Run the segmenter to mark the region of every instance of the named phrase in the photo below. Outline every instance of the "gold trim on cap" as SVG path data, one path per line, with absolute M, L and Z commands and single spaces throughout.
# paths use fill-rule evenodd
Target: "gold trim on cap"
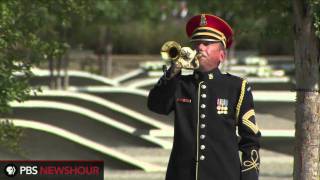
M 221 39 L 223 38 L 215 34 L 208 32 L 198 32 L 200 33 L 196 33 L 191 36 L 191 39 L 197 39 L 202 40 L 202 38 L 195 38 L 193 37 L 200 36 L 209 36 L 217 39 L 217 41 L 221 41 L 223 43 L 224 47 L 226 47 L 226 43 L 225 39 Z
M 202 41 L 215 42 L 221 42 L 221 40 L 209 39 L 204 38 L 201 38 L 197 39 L 190 39 L 189 43 L 190 42 Z
M 192 34 L 191 39 L 196 39 L 201 40 L 208 41 L 208 39 L 198 38 L 193 38 L 196 36 L 204 35 L 213 37 L 217 39 L 223 43 L 224 47 L 226 47 L 227 40 L 224 34 L 218 30 L 214 28 L 210 27 L 199 27 L 195 29 L 194 29 Z M 213 32 L 195 32 L 199 30 L 208 30 Z
M 224 41 L 226 40 L 222 37 L 213 33 L 209 32 L 199 32 L 194 34 L 190 37 L 192 38 L 196 36 L 204 35 L 209 36 L 211 36 L 223 41 Z
M 225 35 L 220 31 L 214 28 L 210 27 L 197 27 L 199 28 L 195 28 L 195 31 L 194 29 L 193 33 L 198 30 L 209 30 L 213 31 L 218 34 L 224 37 L 225 39 Z

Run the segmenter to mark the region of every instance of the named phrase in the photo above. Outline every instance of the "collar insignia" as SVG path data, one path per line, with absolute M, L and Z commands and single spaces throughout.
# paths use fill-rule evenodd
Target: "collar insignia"
M 209 73 L 208 76 L 209 79 L 213 79 L 214 75 L 211 73 Z

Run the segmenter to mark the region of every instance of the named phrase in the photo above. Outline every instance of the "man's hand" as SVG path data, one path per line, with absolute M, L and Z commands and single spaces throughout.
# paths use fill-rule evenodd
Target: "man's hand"
M 181 71 L 182 67 L 181 63 L 177 61 L 173 63 L 172 64 L 168 71 L 165 73 L 165 78 L 169 80 L 173 78 L 175 76 Z

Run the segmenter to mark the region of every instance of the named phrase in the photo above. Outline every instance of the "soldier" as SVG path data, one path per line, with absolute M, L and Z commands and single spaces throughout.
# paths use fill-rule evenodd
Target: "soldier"
M 169 68 L 150 92 L 148 99 L 148 108 L 157 113 L 164 114 L 168 114 L 173 110 L 175 114 L 174 129 L 174 142 L 167 170 L 166 180 L 257 180 L 259 173 L 259 150 L 260 146 L 259 141 L 261 134 L 255 120 L 255 115 L 252 96 L 251 89 L 246 80 L 240 78 L 229 74 L 222 74 L 218 68 L 219 64 L 225 60 L 226 56 L 226 50 L 232 43 L 232 37 L 233 33 L 231 27 L 223 20 L 216 16 L 208 14 L 202 14 L 192 17 L 187 23 L 186 28 L 187 34 L 195 48 L 202 56 L 199 58 L 200 68 L 191 75 L 181 76 L 180 67 L 174 64 Z M 239 150 L 241 151 L 241 159 L 240 161 Z M 240 138 L 238 140 L 237 132 Z

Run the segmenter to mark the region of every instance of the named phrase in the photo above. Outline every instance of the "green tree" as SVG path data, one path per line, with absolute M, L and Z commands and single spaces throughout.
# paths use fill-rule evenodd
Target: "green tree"
M 284 0 L 280 1 L 274 0 L 231 0 L 227 1 L 219 0 L 214 1 L 209 1 L 205 3 L 200 3 L 196 1 L 190 1 L 190 5 L 189 5 L 191 13 L 197 14 L 202 13 L 208 13 L 217 15 L 223 18 L 230 24 L 234 31 L 234 43 L 232 48 L 240 49 L 251 49 L 258 50 L 262 54 L 268 53 L 270 54 L 293 53 L 293 47 L 291 42 L 293 38 L 292 25 L 292 4 L 290 0 Z
M 28 81 L 32 75 L 31 68 L 43 61 L 59 57 L 65 52 L 64 42 L 59 39 L 59 36 L 53 36 L 60 33 L 57 30 L 68 25 L 71 15 L 83 17 L 91 6 L 88 1 L 82 0 L 57 0 L 53 1 L 37 0 L 32 1 L 22 0 L 4 0 L 0 2 L 0 111 L 1 117 L 5 117 L 5 114 L 9 112 L 10 108 L 9 102 L 14 101 L 20 102 L 27 99 L 31 92 L 36 91 L 29 86 Z M 12 146 L 17 147 L 17 138 L 21 136 L 21 130 L 13 131 L 13 127 L 10 121 L 3 121 L 2 119 L 0 129 L 0 144 L 6 145 L 9 138 L 13 144 L 6 147 L 12 148 Z
M 320 0 L 293 0 L 295 26 L 294 27 L 295 39 L 294 43 L 295 49 L 294 58 L 295 56 L 296 73 L 297 91 L 296 114 L 296 135 L 296 141 L 294 161 L 294 180 L 319 180 L 320 176 L 320 93 L 320 42 Z
M 92 21 L 85 25 L 94 30 L 92 31 L 87 31 L 89 28 L 85 28 L 86 31 L 91 33 L 87 36 L 91 39 L 95 39 L 95 43 L 94 46 L 95 52 L 98 56 L 100 64 L 100 74 L 108 76 L 111 72 L 111 55 L 114 44 L 118 45 L 118 41 L 124 38 L 128 41 L 121 43 L 128 44 L 125 48 L 130 49 L 130 46 L 134 46 L 129 36 L 125 36 L 129 29 L 129 34 L 134 35 L 137 29 L 142 30 L 142 32 L 138 35 L 139 37 L 138 41 L 143 43 L 145 38 L 153 38 L 146 36 L 151 34 L 143 31 L 152 31 L 155 24 L 160 21 L 161 12 L 162 14 L 164 9 L 158 8 L 164 5 L 172 7 L 173 2 L 168 0 L 152 1 L 141 1 L 119 0 L 97 0 L 94 5 L 95 11 L 92 16 Z M 92 34 L 98 35 L 92 37 Z

